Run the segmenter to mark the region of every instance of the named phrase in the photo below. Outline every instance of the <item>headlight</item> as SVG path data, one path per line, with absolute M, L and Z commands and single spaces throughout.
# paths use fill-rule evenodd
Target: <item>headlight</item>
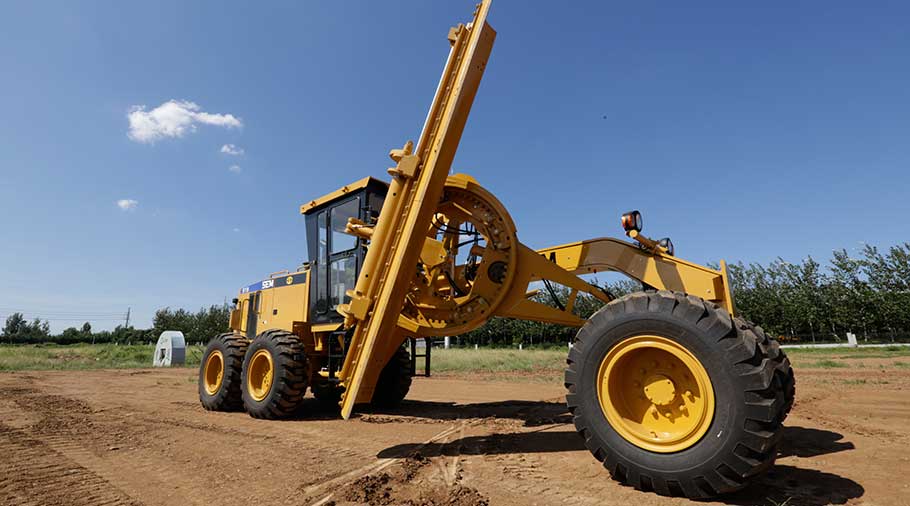
M 635 210 L 626 213 L 622 215 L 621 221 L 623 229 L 627 232 L 634 230 L 640 232 L 642 228 L 643 224 L 641 215 L 639 211 Z

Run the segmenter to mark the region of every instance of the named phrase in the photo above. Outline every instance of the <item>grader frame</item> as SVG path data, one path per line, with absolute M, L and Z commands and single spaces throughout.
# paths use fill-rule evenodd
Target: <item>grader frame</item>
M 231 317 L 231 331 L 214 337 L 204 352 L 199 375 L 200 402 L 207 410 L 243 409 L 253 417 L 269 419 L 288 417 L 301 408 L 308 389 L 317 400 L 337 404 L 344 419 L 362 402 L 381 408 L 400 404 L 410 388 L 416 348 L 408 356 L 403 340 L 464 334 L 496 316 L 581 327 L 566 358 L 566 406 L 585 445 L 617 480 L 661 494 L 703 498 L 740 489 L 774 462 L 784 420 L 794 401 L 795 379 L 787 357 L 776 342 L 755 325 L 736 316 L 725 263 L 714 269 L 678 258 L 669 239 L 654 240 L 643 235 L 639 212 L 624 213 L 621 225 L 632 241 L 598 238 L 534 250 L 518 241 L 517 227 L 503 204 L 471 176 L 449 172 L 497 34 L 486 22 L 491 0 L 483 0 L 474 12 L 472 21 L 449 30 L 450 52 L 418 142 L 391 151 L 390 185 L 368 177 L 300 206 L 306 217 L 311 262 L 294 272 L 283 271 L 242 289 Z M 618 298 L 581 277 L 603 271 L 619 272 L 641 282 L 643 290 Z M 573 312 L 580 292 L 601 300 L 605 305 L 586 321 Z M 552 293 L 555 307 L 539 302 L 533 284 L 540 282 Z M 556 298 L 552 282 L 569 289 L 566 302 Z
M 371 242 L 354 290 L 348 294 L 352 301 L 338 308 L 351 332 L 347 356 L 338 377 L 344 389 L 341 405 L 341 416 L 349 418 L 356 404 L 370 401 L 380 371 L 407 336 L 417 337 L 464 332 L 481 325 L 492 315 L 577 326 L 585 322 L 571 312 L 578 292 L 584 292 L 610 303 L 611 296 L 578 276 L 608 270 L 621 272 L 653 288 L 690 293 L 717 304 L 734 313 L 724 263 L 719 271 L 671 256 L 667 251 L 635 230 L 629 230 L 639 245 L 611 238 L 594 239 L 535 251 L 517 241 L 515 227 L 505 208 L 470 176 L 448 174 L 497 33 L 486 22 L 491 0 L 484 0 L 475 10 L 472 22 L 449 30 L 450 52 L 416 148 L 411 141 L 389 153 L 396 166 L 387 170 L 393 178 L 376 225 L 352 221 L 348 230 Z M 402 317 L 409 290 L 413 289 L 418 266 L 437 265 L 454 256 L 451 236 L 441 240 L 428 236 L 448 188 L 457 189 L 483 201 L 493 216 L 484 217 L 507 229 L 491 231 L 486 252 L 499 240 L 497 259 L 483 267 L 499 262 L 504 270 L 493 283 L 474 283 L 470 294 L 447 301 L 458 315 L 457 324 L 434 325 L 427 319 Z M 570 288 L 569 302 L 562 310 L 529 299 L 529 284 L 545 279 Z M 464 215 L 457 210 L 448 217 L 461 225 Z

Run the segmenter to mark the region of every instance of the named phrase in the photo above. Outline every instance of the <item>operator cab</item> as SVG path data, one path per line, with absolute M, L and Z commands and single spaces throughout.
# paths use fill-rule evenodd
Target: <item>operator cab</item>
M 336 312 L 337 305 L 349 302 L 346 292 L 354 289 L 366 252 L 364 241 L 345 232 L 348 219 L 355 218 L 367 223 L 375 223 L 381 209 L 388 187 L 387 183 L 371 177 L 367 177 L 301 206 L 301 213 L 305 215 L 310 276 L 309 289 L 309 314 L 311 323 L 326 323 L 341 322 L 344 318 Z

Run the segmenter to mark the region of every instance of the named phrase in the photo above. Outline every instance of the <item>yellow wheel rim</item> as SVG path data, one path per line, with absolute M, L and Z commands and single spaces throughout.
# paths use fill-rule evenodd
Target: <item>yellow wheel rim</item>
M 643 335 L 625 339 L 612 347 L 599 368 L 597 386 L 600 405 L 610 424 L 627 441 L 646 450 L 663 453 L 677 452 L 693 446 L 706 433 L 712 421 L 715 407 L 714 391 L 706 370 L 694 355 L 675 341 L 659 336 Z
M 205 363 L 204 370 L 203 379 L 205 391 L 210 395 L 215 395 L 220 388 L 222 383 L 224 369 L 224 359 L 221 350 L 214 350 L 207 358 Z
M 247 390 L 252 398 L 256 401 L 261 401 L 266 398 L 272 386 L 273 372 L 273 363 L 271 355 L 266 349 L 260 349 L 254 353 L 250 360 L 247 376 Z

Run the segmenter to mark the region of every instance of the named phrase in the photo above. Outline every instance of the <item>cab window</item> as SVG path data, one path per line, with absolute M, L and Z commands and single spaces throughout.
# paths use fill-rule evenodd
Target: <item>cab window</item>
M 328 275 L 327 232 L 327 220 L 326 211 L 322 211 L 316 216 L 317 226 L 317 259 L 316 264 L 317 270 L 315 278 L 316 292 L 316 311 L 319 313 L 325 313 L 328 309 L 328 285 L 327 281 Z
M 349 218 L 359 218 L 360 206 L 360 198 L 358 197 L 339 205 L 331 209 L 331 253 L 335 254 L 353 249 L 356 246 L 357 238 L 344 232 Z

